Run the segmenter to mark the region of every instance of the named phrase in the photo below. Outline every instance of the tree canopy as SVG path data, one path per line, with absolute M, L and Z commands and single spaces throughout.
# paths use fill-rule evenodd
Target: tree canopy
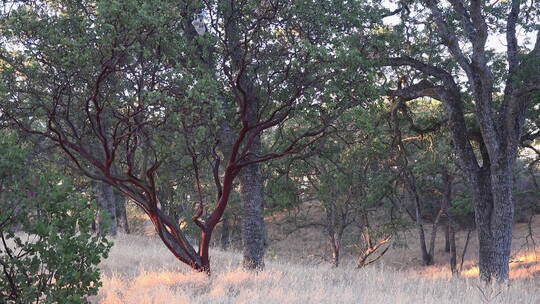
M 264 255 L 262 218 L 264 185 L 297 193 L 294 204 L 301 205 L 299 192 L 315 194 L 329 212 L 329 222 L 337 223 L 335 210 L 342 208 L 342 217 L 354 209 L 354 218 L 368 216 L 367 209 L 376 205 L 410 215 L 423 239 L 423 224 L 428 217 L 435 225 L 443 215 L 456 220 L 457 214 L 450 215 L 451 200 L 426 206 L 428 193 L 438 188 L 450 198 L 452 185 L 450 175 L 462 174 L 468 181 L 480 243 L 480 275 L 485 280 L 507 280 L 515 204 L 513 170 L 520 145 L 530 145 L 540 134 L 538 125 L 540 69 L 539 8 L 531 1 L 384 1 L 204 1 L 133 0 L 121 1 L 35 1 L 4 1 L 0 21 L 0 123 L 50 143 L 68 159 L 70 168 L 90 179 L 108 185 L 138 205 L 148 216 L 165 245 L 180 261 L 199 271 L 210 271 L 209 246 L 213 231 L 221 221 L 233 192 L 238 188 L 243 218 L 244 265 L 248 268 L 262 268 Z M 423 240 L 424 262 L 429 265 L 430 254 Z M 185 231 L 198 231 L 197 245 Z M 287 157 L 267 167 L 260 164 Z M 494 45 L 502 38 L 505 49 Z M 285 162 L 290 166 L 274 170 Z

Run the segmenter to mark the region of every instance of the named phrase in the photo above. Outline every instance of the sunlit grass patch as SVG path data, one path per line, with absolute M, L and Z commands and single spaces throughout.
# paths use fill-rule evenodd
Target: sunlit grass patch
M 266 270 L 258 272 L 246 272 L 241 269 L 241 253 L 212 250 L 212 273 L 210 277 L 192 271 L 177 261 L 157 239 L 137 236 L 118 236 L 109 258 L 100 265 L 104 269 L 103 284 L 98 296 L 92 299 L 92 303 L 115 304 L 120 303 L 124 304 L 227 303 L 265 304 L 308 303 L 431 303 L 484 303 L 487 297 L 491 303 L 540 303 L 540 296 L 537 292 L 538 279 L 531 279 L 531 271 L 536 271 L 538 264 L 535 256 L 528 253 L 517 254 L 510 265 L 513 280 L 507 286 L 484 286 L 468 269 L 474 269 L 474 261 L 466 259 L 462 278 L 452 278 L 448 266 L 443 264 L 427 267 L 411 267 L 400 269 L 382 264 L 368 266 L 362 269 L 354 269 L 352 262 L 336 269 L 326 264 L 315 265 L 290 262 L 283 258 L 267 262 Z

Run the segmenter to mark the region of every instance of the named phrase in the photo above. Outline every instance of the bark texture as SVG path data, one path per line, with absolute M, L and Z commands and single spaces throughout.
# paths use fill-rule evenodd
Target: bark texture
M 228 35 L 227 46 L 230 52 L 231 66 L 233 70 L 239 71 L 237 78 L 234 92 L 244 114 L 242 124 L 246 129 L 245 137 L 249 138 L 247 142 L 249 146 L 245 148 L 245 162 L 239 173 L 240 191 L 240 196 L 242 203 L 242 217 L 241 222 L 243 250 L 243 267 L 250 270 L 264 268 L 264 224 L 262 215 L 263 207 L 263 177 L 259 163 L 255 162 L 261 153 L 261 138 L 262 130 L 257 131 L 253 126 L 260 125 L 260 110 L 261 102 L 257 87 L 256 87 L 250 70 L 245 68 L 245 58 L 247 49 L 241 48 L 242 38 L 239 34 L 242 25 L 238 22 L 238 12 L 232 3 L 224 8 L 224 15 L 226 19 L 230 20 L 224 28 Z
M 113 236 L 117 234 L 116 202 L 116 199 L 113 187 L 110 185 L 103 182 L 94 182 L 94 192 L 98 206 L 98 214 L 97 229 L 99 233 Z
M 490 280 L 492 276 L 499 278 L 507 279 L 509 274 L 509 261 L 511 248 L 512 230 L 514 219 L 514 207 L 512 191 L 512 172 L 510 167 L 504 172 L 490 172 L 491 178 L 487 177 L 480 181 L 474 182 L 475 189 L 474 194 L 476 203 L 475 206 L 475 220 L 477 225 L 479 244 L 479 265 L 481 278 L 485 280 Z
M 263 178 L 260 166 L 257 162 L 242 168 L 239 174 L 240 188 L 240 197 L 243 205 L 241 224 L 242 232 L 243 254 L 243 267 L 246 269 L 260 269 L 264 268 L 264 222 L 262 214 L 263 210 Z
M 501 103 L 493 99 L 499 90 L 492 64 L 487 53 L 486 43 L 490 29 L 486 17 L 485 4 L 481 1 L 471 1 L 469 5 L 457 0 L 450 0 L 450 6 L 443 8 L 439 1 L 429 0 L 424 2 L 435 25 L 434 38 L 440 40 L 446 47 L 452 59 L 456 61 L 468 81 L 468 89 L 462 88 L 454 73 L 441 66 L 406 56 L 386 59 L 384 66 L 409 66 L 434 79 L 436 83 L 427 80 L 423 80 L 406 88 L 389 92 L 389 96 L 397 96 L 406 101 L 426 96 L 435 98 L 443 102 L 448 118 L 448 126 L 452 134 L 453 145 L 464 170 L 468 176 L 473 194 L 476 225 L 478 230 L 480 278 L 485 281 L 493 280 L 504 281 L 508 279 L 512 232 L 512 227 L 514 219 L 513 178 L 512 166 L 516 157 L 517 149 L 521 142 L 528 138 L 522 134 L 528 106 L 540 89 L 540 31 L 536 31 L 536 41 L 532 50 L 526 54 L 520 54 L 516 31 L 516 26 L 520 17 L 521 8 L 525 3 L 519 0 L 508 1 L 508 13 L 506 17 L 506 58 L 508 66 Z M 464 110 L 465 101 L 469 96 L 474 100 L 474 115 L 478 128 L 468 129 L 465 121 Z M 480 153 L 476 155 L 471 141 L 476 142 Z M 460 41 L 465 41 L 472 46 L 469 50 L 464 48 Z M 455 31 L 455 25 L 459 26 L 461 31 Z

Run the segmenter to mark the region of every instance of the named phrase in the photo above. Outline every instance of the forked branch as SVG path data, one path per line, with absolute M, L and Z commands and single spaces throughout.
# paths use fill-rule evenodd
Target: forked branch
M 361 268 L 377 261 L 382 258 L 385 254 L 390 248 L 390 245 L 385 248 L 381 251 L 380 249 L 392 239 L 391 235 L 379 240 L 376 244 L 372 244 L 365 250 L 361 253 L 359 259 L 358 257 L 356 268 Z M 375 255 L 376 256 L 370 259 L 371 255 Z

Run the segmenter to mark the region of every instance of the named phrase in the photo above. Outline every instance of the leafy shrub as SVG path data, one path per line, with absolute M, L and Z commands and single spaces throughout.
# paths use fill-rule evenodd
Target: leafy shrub
M 81 194 L 75 193 L 67 178 L 52 173 L 40 174 L 34 171 L 32 176 L 23 176 L 24 168 L 20 162 L 22 153 L 20 149 L 0 142 L 0 184 L 2 188 L 0 192 L 0 303 L 86 303 L 85 296 L 98 293 L 100 275 L 97 265 L 102 258 L 106 257 L 111 244 L 101 236 L 92 234 L 90 227 L 97 208 L 90 199 Z

